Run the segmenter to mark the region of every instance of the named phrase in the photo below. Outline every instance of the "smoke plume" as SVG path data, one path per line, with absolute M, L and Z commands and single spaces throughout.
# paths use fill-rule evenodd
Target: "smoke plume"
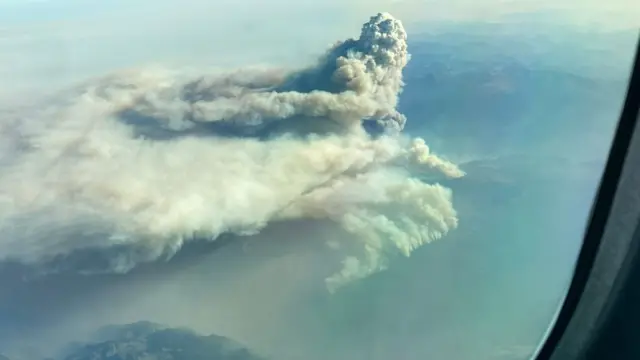
M 76 270 L 126 272 L 140 263 L 170 257 L 189 241 L 213 241 L 226 232 L 250 237 L 271 223 L 302 219 L 315 219 L 337 223 L 351 235 L 348 253 L 340 270 L 326 280 L 331 290 L 385 268 L 395 255 L 409 256 L 414 249 L 441 237 L 458 225 L 450 189 L 412 177 L 412 171 L 419 168 L 448 177 L 460 177 L 464 173 L 455 165 L 431 153 L 423 139 L 409 139 L 401 133 L 406 118 L 395 109 L 402 86 L 402 70 L 409 60 L 406 38 L 401 22 L 386 14 L 376 14 L 363 27 L 359 38 L 336 43 L 314 66 L 294 72 L 272 69 L 253 68 L 200 76 L 155 69 L 124 72 L 88 82 L 35 109 L 4 113 L 0 125 L 0 260 L 36 265 L 48 264 L 83 250 L 97 250 L 109 254 L 104 269 L 86 268 Z

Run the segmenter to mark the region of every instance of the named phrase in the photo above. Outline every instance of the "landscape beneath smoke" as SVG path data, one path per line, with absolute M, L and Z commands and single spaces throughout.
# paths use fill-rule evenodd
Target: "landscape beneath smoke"
M 535 334 L 543 334 L 571 270 L 566 258 L 575 253 L 613 124 L 602 120 L 615 111 L 624 88 L 624 73 L 602 79 L 583 69 L 577 75 L 561 64 L 527 64 L 531 54 L 505 56 L 497 38 L 495 48 L 487 45 L 493 35 L 476 38 L 455 33 L 420 37 L 409 43 L 400 21 L 380 13 L 366 22 L 359 37 L 335 44 L 315 65 L 299 70 L 252 68 L 197 74 L 157 68 L 124 72 L 92 80 L 31 108 L 6 111 L 0 124 L 0 259 L 0 337 L 0 351 L 14 360 L 39 360 L 51 356 L 67 359 L 335 359 L 525 359 L 534 350 Z M 559 147 L 568 133 L 601 137 L 592 154 Z M 559 275 L 544 281 L 549 290 L 540 292 L 539 267 L 543 259 Z M 561 206 L 550 206 L 550 194 L 562 194 Z M 567 236 L 576 241 L 557 242 Z

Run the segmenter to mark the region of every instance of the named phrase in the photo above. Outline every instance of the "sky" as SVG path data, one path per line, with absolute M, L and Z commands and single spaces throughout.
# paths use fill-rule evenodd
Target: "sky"
M 47 348 L 111 323 L 148 320 L 231 336 L 276 359 L 526 359 L 543 336 L 564 296 L 624 93 L 640 9 L 626 1 L 432 0 L 276 1 L 206 1 L 202 0 L 160 1 L 0 0 L 0 166 L 11 169 L 0 174 L 0 280 L 18 290 L 0 292 L 0 348 L 25 337 Z M 363 23 L 380 11 L 389 11 L 403 26 L 374 27 L 373 33 L 391 31 L 394 42 L 380 42 L 382 53 L 357 41 L 329 49 L 337 40 L 357 39 Z M 372 139 L 354 129 L 361 123 L 391 131 L 404 128 L 401 135 Z M 335 66 L 335 60 L 350 48 L 364 56 Z M 191 238 L 219 236 L 221 247 L 192 243 Z M 319 130 L 327 137 L 300 140 L 295 136 Z M 47 274 L 31 279 L 33 269 Z M 401 39 L 406 29 L 409 50 Z M 285 95 L 266 96 L 265 89 Z
M 358 30 L 359 19 L 379 11 L 387 11 L 402 19 L 410 31 L 420 31 L 441 23 L 478 20 L 485 22 L 521 21 L 521 13 L 538 29 L 554 15 L 579 27 L 603 29 L 633 28 L 640 16 L 640 7 L 624 0 L 602 2 L 571 0 L 558 1 L 506 0 L 475 1 L 469 0 L 444 1 L 428 0 L 358 0 L 346 2 L 333 0 L 320 2 L 307 0 L 298 1 L 282 0 L 270 1 L 268 9 L 258 0 L 212 2 L 200 0 L 172 1 L 97 1 L 59 0 L 37 1 L 5 0 L 0 3 L 0 60 L 3 83 L 12 85 L 7 95 L 40 87 L 44 74 L 49 84 L 64 83 L 119 68 L 158 62 L 184 65 L 234 66 L 259 63 L 296 64 L 311 61 L 328 43 Z M 289 31 L 294 27 L 305 31 Z M 331 18 L 331 27 L 326 21 Z

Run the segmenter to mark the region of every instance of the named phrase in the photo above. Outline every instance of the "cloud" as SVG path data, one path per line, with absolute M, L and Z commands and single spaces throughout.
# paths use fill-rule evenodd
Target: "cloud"
M 401 132 L 406 118 L 395 109 L 402 86 L 402 70 L 409 59 L 405 31 L 400 21 L 380 12 L 363 25 L 360 37 L 336 43 L 314 66 L 291 72 L 280 69 L 249 68 L 203 75 L 160 69 L 132 70 L 88 81 L 37 107 L 7 111 L 0 121 L 0 233 L 0 259 L 50 268 L 51 264 L 64 264 L 71 255 L 88 251 L 103 252 L 105 261 L 73 266 L 76 272 L 127 272 L 140 263 L 171 257 L 188 241 L 215 241 L 222 233 L 250 236 L 260 232 L 267 224 L 303 219 L 314 219 L 339 224 L 349 235 L 349 244 L 331 244 L 345 252 L 344 266 L 326 280 L 331 290 L 385 268 L 395 255 L 409 256 L 414 249 L 441 237 L 458 225 L 450 190 L 438 184 L 430 184 L 410 175 L 417 168 L 448 177 L 459 177 L 465 174 L 455 165 L 431 153 L 423 139 L 407 139 Z

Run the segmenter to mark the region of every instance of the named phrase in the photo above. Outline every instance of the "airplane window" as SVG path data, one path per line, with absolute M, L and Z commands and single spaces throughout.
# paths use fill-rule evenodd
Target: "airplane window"
M 593 198 L 603 170 L 626 91 L 637 38 L 640 7 L 623 0 L 499 1 L 374 0 L 276 1 L 133 0 L 91 1 L 63 0 L 0 0 L 0 360 L 206 359 L 333 360 L 417 359 L 529 360 L 551 327 L 571 280 Z

